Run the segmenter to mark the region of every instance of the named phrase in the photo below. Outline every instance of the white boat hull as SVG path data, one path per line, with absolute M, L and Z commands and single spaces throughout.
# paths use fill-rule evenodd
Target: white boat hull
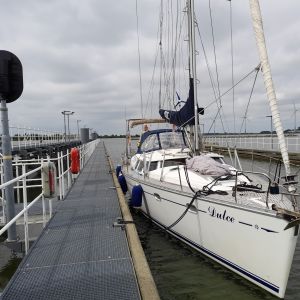
M 275 212 L 244 207 L 230 203 L 222 202 L 220 198 L 204 197 L 194 202 L 195 208 L 189 210 L 180 222 L 170 229 L 166 228 L 175 222 L 182 214 L 192 199 L 192 195 L 168 188 L 162 183 L 144 180 L 142 176 L 134 176 L 124 173 L 130 193 L 133 186 L 138 184 L 142 186 L 144 193 L 141 210 L 159 225 L 176 237 L 212 259 L 273 294 L 281 298 L 284 296 L 298 235 L 296 227 L 284 230 L 288 222 L 281 218 L 277 217 Z

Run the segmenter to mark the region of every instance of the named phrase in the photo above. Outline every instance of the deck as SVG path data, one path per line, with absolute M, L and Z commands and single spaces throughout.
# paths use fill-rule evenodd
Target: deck
M 22 262 L 1 296 L 1 300 L 16 299 L 65 299 L 141 299 L 139 288 L 126 236 L 126 231 L 119 227 L 111 226 L 121 214 L 118 198 L 103 145 L 99 144 L 91 158 L 67 196 L 59 205 L 55 214 L 44 229 Z

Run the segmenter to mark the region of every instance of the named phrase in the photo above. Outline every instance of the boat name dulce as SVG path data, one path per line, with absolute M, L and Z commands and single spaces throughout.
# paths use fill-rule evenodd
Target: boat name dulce
M 227 211 L 225 210 L 221 213 L 216 211 L 215 207 L 211 207 L 211 205 L 208 209 L 208 214 L 209 212 L 210 216 L 215 217 L 222 220 L 229 222 L 234 223 L 235 220 L 234 217 L 229 216 L 227 215 Z

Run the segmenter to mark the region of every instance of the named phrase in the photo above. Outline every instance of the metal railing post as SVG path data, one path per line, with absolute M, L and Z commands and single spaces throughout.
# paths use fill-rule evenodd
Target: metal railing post
M 49 219 L 53 218 L 52 217 L 52 211 L 53 213 L 52 204 L 52 200 L 53 199 L 49 198 Z
M 20 189 L 19 179 L 16 184 L 17 190 L 17 202 L 19 205 L 20 201 L 20 191 L 19 187 Z M 15 166 L 16 170 L 16 177 L 19 177 L 19 168 L 18 164 Z
M 60 151 L 58 151 L 57 154 L 57 160 L 58 172 L 59 188 L 59 200 L 62 200 L 62 190 L 61 175 L 60 157 Z
M 62 182 L 61 180 L 62 184 L 62 196 L 64 200 L 65 197 L 65 187 L 64 172 L 64 165 L 63 160 L 64 158 L 63 151 L 61 151 L 60 161 L 61 165 L 61 176 Z
M 71 179 L 70 164 L 70 153 L 68 148 L 67 151 L 67 186 L 69 190 L 71 186 Z
M 18 142 L 18 145 L 20 151 L 21 147 L 20 134 L 19 126 L 17 126 Z
M 46 216 L 46 211 L 45 202 L 45 198 L 43 194 L 42 196 L 42 206 L 43 222 L 43 229 L 46 225 L 46 221 L 47 223 Z
M 26 181 L 26 177 L 24 177 L 22 181 L 23 181 L 23 206 L 25 210 L 24 213 L 24 235 L 25 247 L 25 251 L 26 255 L 28 253 L 29 245 L 28 225 L 28 217 L 27 202 L 27 198 Z M 22 173 L 25 174 L 26 172 L 26 168 L 25 163 L 22 167 Z
M 44 177 L 45 176 L 43 170 L 43 158 L 41 158 L 41 173 L 42 189 L 42 206 L 43 222 L 43 229 L 46 225 L 46 212 L 45 201 L 43 185 Z M 49 162 L 50 162 L 50 158 L 48 155 L 47 160 Z
M 5 215 L 6 209 L 6 202 L 4 198 L 4 193 L 2 189 L 1 190 L 2 209 L 2 213 L 3 223 L 6 223 L 6 213 Z M 1 158 L 1 185 L 4 181 L 4 177 L 3 166 L 3 161 Z

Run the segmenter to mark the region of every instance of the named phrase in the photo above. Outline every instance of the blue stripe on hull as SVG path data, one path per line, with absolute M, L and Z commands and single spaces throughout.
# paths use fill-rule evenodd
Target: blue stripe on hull
M 279 287 L 254 274 L 246 270 L 239 266 L 224 258 L 201 246 L 197 244 L 176 232 L 172 230 L 166 230 L 175 236 L 189 244 L 200 251 L 201 252 L 215 259 L 237 271 L 242 274 L 262 285 L 273 291 L 277 293 L 279 293 Z M 163 225 L 155 219 L 154 219 L 150 217 L 150 219 L 151 219 L 161 227 L 165 229 L 165 226 Z M 145 216 L 149 217 L 148 215 Z

